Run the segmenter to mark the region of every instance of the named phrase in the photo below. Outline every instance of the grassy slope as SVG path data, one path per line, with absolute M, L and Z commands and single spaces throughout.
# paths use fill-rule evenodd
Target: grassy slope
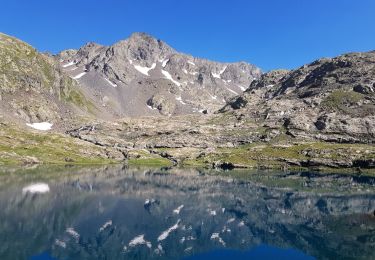
M 219 148 L 213 152 L 201 155 L 195 158 L 190 157 L 189 155 L 181 156 L 182 160 L 182 165 L 189 166 L 204 166 L 211 165 L 216 162 L 228 162 L 233 164 L 238 167 L 249 168 L 256 168 L 260 167 L 277 169 L 288 168 L 298 168 L 289 166 L 286 161 L 292 162 L 313 159 L 326 159 L 340 161 L 345 161 L 349 158 L 362 159 L 375 159 L 375 147 L 371 145 L 359 144 L 341 144 L 318 142 L 306 142 L 287 145 L 281 144 L 274 144 L 256 143 L 233 148 Z M 329 171 L 344 171 L 346 170 L 340 169 L 329 169 Z M 176 153 L 173 149 L 166 151 L 172 154 Z M 365 172 L 371 172 L 374 170 L 370 169 Z M 324 168 L 319 168 L 322 170 L 328 170 Z M 348 170 L 353 171 L 353 169 Z
M 0 125 L 0 164 L 15 165 L 31 163 L 64 164 L 95 164 L 112 163 L 115 161 L 104 158 L 105 151 L 102 148 L 61 134 L 53 133 L 42 133 L 38 131 L 19 129 L 15 127 Z
M 20 90 L 27 91 L 31 88 L 39 92 L 54 93 L 60 100 L 78 107 L 87 111 L 92 112 L 96 107 L 89 101 L 88 101 L 78 88 L 77 82 L 67 76 L 60 74 L 55 67 L 54 62 L 46 56 L 39 53 L 32 47 L 26 43 L 12 37 L 0 33 L 0 74 L 5 76 L 0 78 L 0 92 L 12 93 Z
M 195 167 L 211 167 L 214 162 L 229 162 L 238 167 L 249 168 L 256 168 L 261 167 L 279 169 L 287 167 L 286 161 L 297 161 L 308 160 L 312 158 L 321 159 L 329 159 L 345 161 L 349 158 L 362 159 L 375 159 L 375 147 L 371 145 L 357 144 L 340 144 L 317 142 L 306 142 L 286 145 L 281 143 L 268 144 L 262 143 L 256 143 L 233 148 L 220 148 L 204 154 L 198 149 L 189 148 L 177 149 L 156 149 L 157 153 L 151 153 L 147 150 L 133 150 L 129 152 L 128 164 L 133 165 L 164 166 L 174 165 L 171 160 L 164 158 L 159 154 L 168 153 L 173 158 L 178 160 L 182 166 Z M 0 165 L 16 165 L 32 163 L 55 164 L 104 164 L 117 162 L 106 158 L 106 152 L 104 148 L 65 135 L 54 133 L 47 133 L 0 124 Z M 364 172 L 371 172 L 374 170 L 370 169 Z M 343 169 L 335 169 L 343 172 Z M 294 168 L 289 165 L 289 169 Z

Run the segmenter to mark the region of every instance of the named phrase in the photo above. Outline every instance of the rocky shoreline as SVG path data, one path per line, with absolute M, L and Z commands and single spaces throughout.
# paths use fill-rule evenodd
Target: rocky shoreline
M 228 170 L 236 168 L 255 168 L 259 169 L 300 170 L 309 169 L 327 172 L 340 172 L 374 173 L 375 165 L 375 147 L 370 144 L 354 144 L 299 140 L 285 134 L 267 141 L 262 140 L 263 132 L 252 132 L 232 130 L 226 133 L 219 127 L 217 132 L 198 121 L 190 120 L 185 121 L 185 125 L 179 120 L 175 119 L 176 126 L 170 125 L 171 119 L 165 121 L 173 130 L 168 129 L 159 118 L 122 120 L 111 124 L 98 122 L 94 125 L 88 125 L 61 133 L 29 133 L 29 129 L 21 129 L 15 125 L 6 127 L 2 125 L 0 141 L 0 160 L 1 164 L 19 165 L 38 164 L 96 164 L 121 163 L 133 165 L 142 165 L 188 167 L 218 168 Z M 190 122 L 197 122 L 196 126 L 192 127 Z M 160 122 L 156 128 L 154 119 Z M 8 151 L 4 151 L 8 147 Z

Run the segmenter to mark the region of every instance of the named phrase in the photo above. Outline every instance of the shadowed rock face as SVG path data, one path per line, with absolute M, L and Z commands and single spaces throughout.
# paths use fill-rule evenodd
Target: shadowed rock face
M 228 178 L 194 170 L 174 170 L 124 169 L 114 168 L 71 169 L 66 174 L 60 173 L 59 181 L 50 178 L 25 175 L 24 179 L 11 181 L 1 189 L 0 204 L 2 208 L 0 215 L 0 254 L 3 259 L 28 258 L 32 255 L 47 252 L 58 258 L 78 259 L 85 257 L 92 259 L 117 259 L 140 258 L 175 259 L 220 248 L 247 249 L 260 244 L 265 244 L 283 248 L 293 248 L 320 259 L 363 258 L 374 258 L 373 246 L 375 221 L 369 213 L 375 206 L 374 194 L 366 190 L 373 189 L 374 180 L 345 177 L 339 178 L 333 175 L 322 176 L 309 174 L 253 173 L 246 179 Z M 37 182 L 49 186 L 49 192 L 40 194 L 22 193 L 23 188 Z M 306 187 L 294 185 L 300 181 L 308 184 L 311 188 L 301 192 Z M 348 193 L 347 185 L 358 188 Z M 288 179 L 288 188 L 276 188 L 279 184 L 283 187 Z M 271 180 L 273 185 L 264 185 Z
M 263 75 L 259 80 L 254 81 L 245 93 L 235 98 L 220 111 L 238 110 L 234 114 L 242 113 L 251 118 L 257 118 L 266 125 L 276 128 L 285 127 L 291 136 L 307 139 L 319 139 L 327 141 L 346 142 L 373 142 L 375 137 L 374 127 L 375 101 L 375 51 L 365 53 L 352 53 L 333 58 L 324 58 L 292 71 L 272 71 Z
M 241 93 L 249 86 L 252 81 L 261 75 L 260 69 L 252 65 L 243 62 L 237 63 L 219 63 L 197 58 L 179 53 L 162 41 L 143 33 L 135 33 L 128 39 L 119 42 L 109 47 L 105 47 L 92 43 L 87 44 L 77 51 L 64 51 L 58 55 L 64 70 L 73 77 L 81 73 L 88 72 L 78 80 L 95 101 L 115 116 L 166 115 L 175 115 L 191 113 L 200 113 L 204 110 L 212 112 L 223 106 L 229 98 Z M 165 96 L 165 106 L 146 106 L 155 94 Z

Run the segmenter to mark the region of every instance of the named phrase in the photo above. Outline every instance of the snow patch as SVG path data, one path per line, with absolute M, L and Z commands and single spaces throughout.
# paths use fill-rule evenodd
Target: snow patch
M 220 237 L 219 233 L 213 233 L 211 236 L 211 240 L 216 240 L 224 246 L 226 245 L 222 238 Z
M 220 75 L 226 70 L 227 66 L 226 66 L 220 71 Z
M 76 64 L 76 63 L 72 61 L 73 62 L 70 62 L 64 65 L 62 65 L 63 68 L 67 68 L 68 67 Z
M 169 61 L 169 59 L 164 59 L 166 60 L 162 61 L 162 67 L 164 68 L 167 64 Z
M 35 123 L 29 124 L 31 123 L 26 123 L 26 125 L 37 130 L 45 131 L 50 130 L 51 130 L 51 129 L 53 125 L 53 124 L 46 122 L 43 122 L 39 123 Z
M 169 234 L 177 229 L 179 224 L 181 220 L 178 220 L 177 223 L 165 231 L 158 237 L 158 241 L 162 241 L 166 239 L 169 235 Z
M 153 108 L 152 106 L 148 105 L 147 106 L 148 108 L 152 110 L 157 110 L 157 108 Z M 145 204 L 146 206 L 146 203 Z
M 185 205 L 180 205 L 179 207 L 172 211 L 174 212 L 172 213 L 179 214 L 181 210 L 184 206 Z
M 153 63 L 151 67 L 149 68 L 150 67 L 145 67 L 137 65 L 133 65 L 135 66 L 133 67 L 141 73 L 147 76 L 149 76 L 149 71 L 154 69 L 156 67 L 156 63 Z
M 55 245 L 59 246 L 63 248 L 66 248 L 66 243 L 65 242 L 58 239 L 55 240 Z
M 104 78 L 112 87 L 117 87 L 117 84 L 114 83 L 109 80 L 110 79 Z
M 45 183 L 35 183 L 37 184 L 32 184 L 23 188 L 22 191 L 24 193 L 41 193 L 39 194 L 48 193 L 50 190 L 49 185 Z
M 157 248 L 154 250 L 154 253 L 158 255 L 162 255 L 164 253 L 163 248 L 161 244 L 158 244 Z
M 212 76 L 215 78 L 216 78 L 220 79 L 220 77 L 221 79 L 220 74 L 217 74 L 213 72 L 211 72 Z
M 100 227 L 99 231 L 102 232 L 103 231 L 112 225 L 112 220 L 109 220 L 109 221 L 105 223 L 102 227 Z
M 129 247 L 134 247 L 140 245 L 145 245 L 149 248 L 152 248 L 152 246 L 151 242 L 145 240 L 144 238 L 144 234 L 137 236 L 129 242 Z
M 79 240 L 80 236 L 78 232 L 73 229 L 75 228 L 68 228 L 67 227 L 66 232 L 70 235 L 77 241 Z
M 175 98 L 177 99 L 175 100 L 179 101 L 182 105 L 186 105 L 187 104 L 183 101 L 182 100 L 181 96 Z
M 79 79 L 85 75 L 86 73 L 87 72 L 83 72 L 71 78 L 75 79 Z
M 187 61 L 188 63 L 194 66 L 197 65 L 195 63 L 191 61 Z
M 238 93 L 227 87 L 226 87 L 229 91 L 236 95 L 238 95 Z
M 238 87 L 242 90 L 240 91 L 245 91 L 247 89 L 245 87 L 238 85 Z
M 227 233 L 225 232 L 230 233 L 231 233 L 231 229 L 226 226 L 224 226 L 221 232 L 222 233 Z
M 191 250 L 192 252 L 193 247 L 189 247 L 185 249 L 184 248 L 184 252 L 189 253 Z
M 161 69 L 162 74 L 166 77 L 165 78 L 171 81 L 176 85 L 180 87 L 181 85 L 178 81 L 174 80 L 168 71 L 162 70 Z
M 221 74 L 226 70 L 227 66 L 225 66 L 222 70 L 221 69 L 219 73 L 217 73 L 211 72 L 212 76 L 215 78 L 221 79 Z
M 185 69 L 181 70 L 186 74 L 188 74 L 188 71 Z
M 232 218 L 227 221 L 228 224 L 234 222 L 235 220 L 235 218 Z

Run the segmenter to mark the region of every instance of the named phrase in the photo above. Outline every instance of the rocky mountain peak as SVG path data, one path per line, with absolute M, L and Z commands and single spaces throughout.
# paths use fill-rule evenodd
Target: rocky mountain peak
M 163 60 L 168 56 L 176 52 L 169 46 L 161 40 L 157 39 L 150 35 L 145 33 L 134 33 L 127 39 L 116 43 L 113 47 L 117 53 L 121 54 L 125 54 L 128 60 L 134 60 L 139 62 L 145 65 L 149 65 L 159 60 Z
M 75 55 L 76 57 L 75 62 L 84 65 L 91 61 L 98 55 L 100 51 L 104 49 L 105 47 L 96 43 L 92 42 L 88 42 L 78 50 L 78 51 Z
M 86 44 L 75 54 L 70 57 L 60 57 L 62 67 L 73 78 L 77 80 L 87 93 L 93 94 L 92 98 L 103 107 L 115 116 L 164 115 L 199 113 L 204 110 L 212 112 L 220 108 L 229 98 L 244 92 L 253 80 L 259 78 L 262 72 L 255 66 L 244 62 L 234 63 L 220 63 L 198 58 L 178 52 L 164 42 L 144 33 L 134 33 L 127 39 L 120 41 L 109 47 L 105 47 L 91 43 Z

